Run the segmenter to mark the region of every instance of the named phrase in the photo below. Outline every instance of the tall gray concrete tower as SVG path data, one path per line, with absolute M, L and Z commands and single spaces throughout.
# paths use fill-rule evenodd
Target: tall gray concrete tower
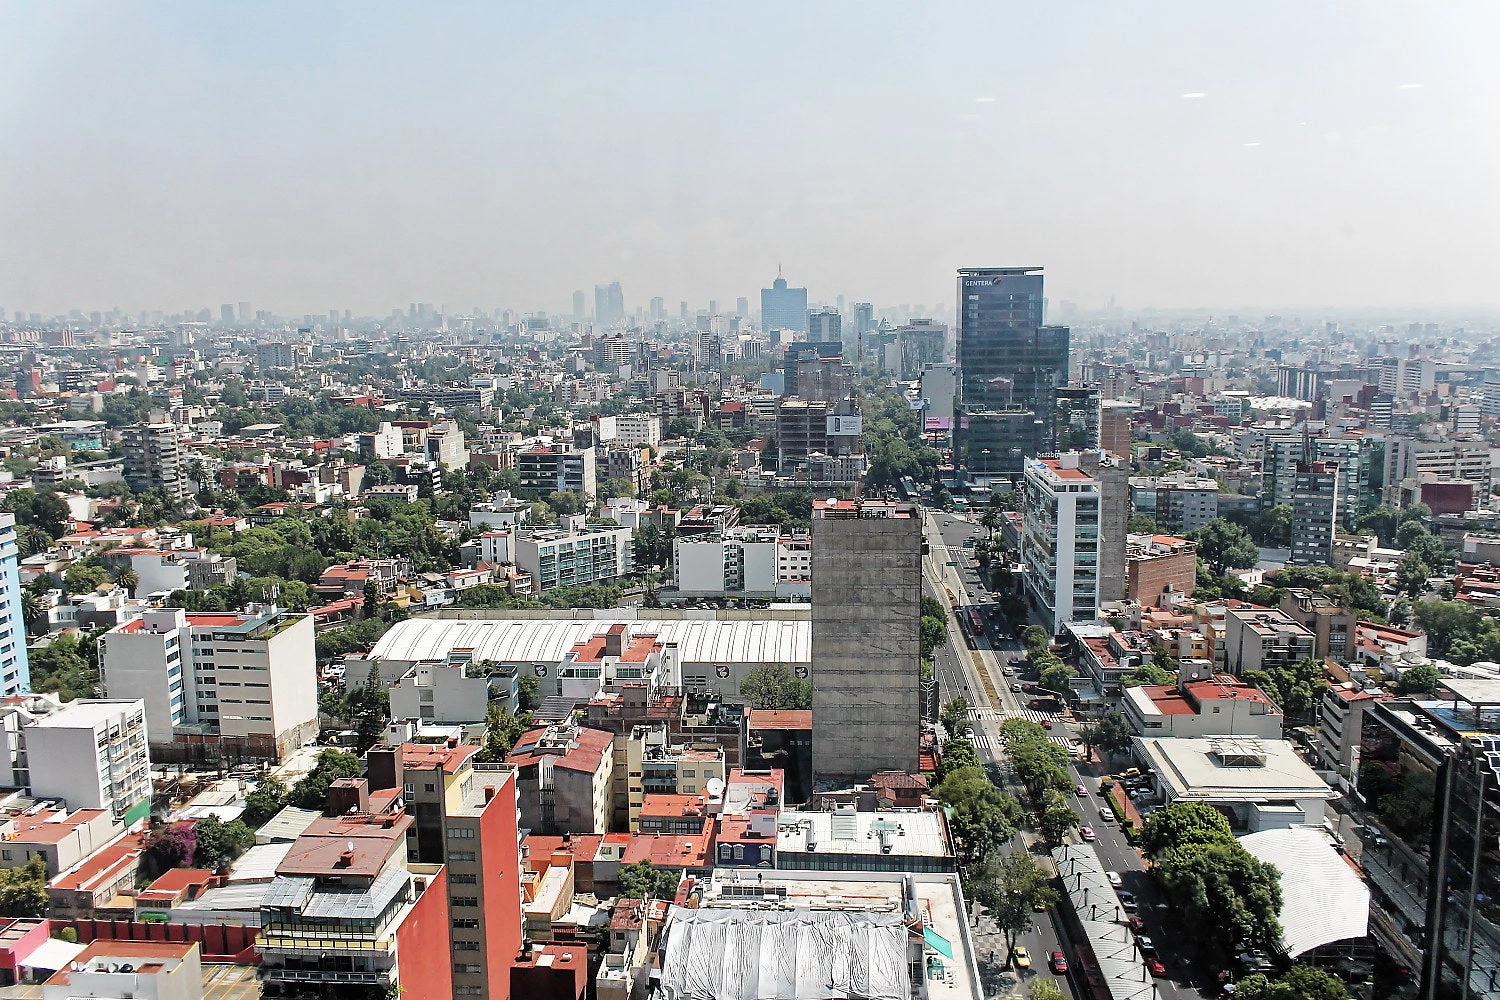
M 915 504 L 868 500 L 827 500 L 813 503 L 812 607 L 813 759 L 816 785 L 827 788 L 867 779 L 877 771 L 900 770 L 915 773 L 919 768 L 920 691 L 921 518 Z

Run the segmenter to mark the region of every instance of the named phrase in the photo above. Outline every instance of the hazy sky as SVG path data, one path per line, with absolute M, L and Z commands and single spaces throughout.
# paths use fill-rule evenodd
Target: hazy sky
M 177 310 L 242 300 L 288 313 L 348 308 L 376 315 L 417 300 L 460 308 L 568 309 L 572 289 L 620 280 L 630 309 L 657 294 L 695 304 L 755 295 L 780 264 L 813 297 L 952 304 L 957 265 L 1045 265 L 1053 301 L 1170 305 L 1500 305 L 1500 3 L 1484 0 L 1221 3 L 841 3 L 431 5 L 0 3 L 0 307 L 52 313 L 69 307 Z

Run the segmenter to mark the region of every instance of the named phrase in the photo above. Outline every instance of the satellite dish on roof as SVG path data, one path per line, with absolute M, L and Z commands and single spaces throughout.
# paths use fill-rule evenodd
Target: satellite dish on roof
M 717 776 L 709 779 L 706 785 L 706 791 L 708 796 L 712 798 L 722 797 L 725 789 L 725 781 Z

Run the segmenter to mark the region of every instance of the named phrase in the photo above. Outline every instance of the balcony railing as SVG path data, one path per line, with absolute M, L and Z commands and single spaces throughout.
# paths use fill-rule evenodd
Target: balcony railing
M 335 937 L 269 932 L 262 932 L 259 939 L 259 945 L 262 951 L 288 955 L 317 955 L 326 953 L 349 954 L 389 954 L 394 946 L 394 938 L 388 936 L 380 938 L 351 936 Z
M 262 965 L 260 975 L 263 980 L 377 985 L 390 983 L 392 979 L 391 971 L 371 972 L 342 972 L 296 969 L 288 969 Z

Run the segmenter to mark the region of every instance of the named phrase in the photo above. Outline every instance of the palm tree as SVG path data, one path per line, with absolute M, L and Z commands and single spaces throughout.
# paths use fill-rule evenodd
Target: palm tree
M 987 538 L 992 539 L 994 532 L 1000 523 L 1000 514 L 995 508 L 989 507 L 982 512 L 979 518 L 979 522 L 987 531 Z
M 18 532 L 17 543 L 21 557 L 24 558 L 49 550 L 55 540 L 46 531 L 34 524 L 23 528 Z
M 115 578 L 117 584 L 129 592 L 133 597 L 140 584 L 140 579 L 138 573 L 131 569 L 124 569 Z

